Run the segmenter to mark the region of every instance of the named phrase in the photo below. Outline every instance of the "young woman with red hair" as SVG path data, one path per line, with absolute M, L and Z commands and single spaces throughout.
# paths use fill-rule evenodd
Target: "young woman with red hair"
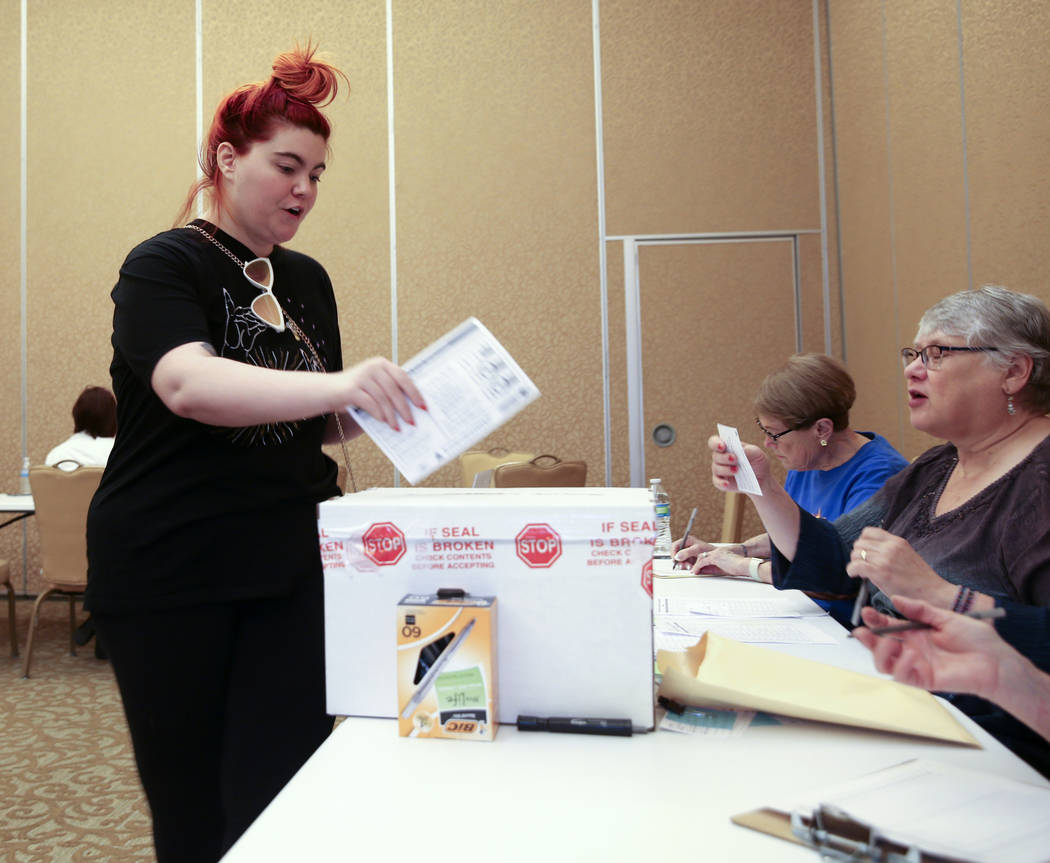
M 396 428 L 425 404 L 406 374 L 387 360 L 375 357 L 344 370 L 334 291 L 325 270 L 313 259 L 284 247 L 313 207 L 326 158 L 331 127 L 319 108 L 336 96 L 341 72 L 318 59 L 310 47 L 278 56 L 268 81 L 239 88 L 220 103 L 200 157 L 204 176 L 192 189 L 181 214 L 184 218 L 201 192 L 208 198 L 204 217 L 147 239 L 127 256 L 115 287 L 112 376 L 118 407 L 117 439 L 88 518 L 89 581 L 86 602 L 113 664 L 130 728 L 138 769 L 150 804 L 158 861 L 218 860 L 332 730 L 324 699 L 322 574 L 316 530 L 316 504 L 338 493 L 336 466 L 320 446 L 360 432 L 346 408 L 358 406 Z

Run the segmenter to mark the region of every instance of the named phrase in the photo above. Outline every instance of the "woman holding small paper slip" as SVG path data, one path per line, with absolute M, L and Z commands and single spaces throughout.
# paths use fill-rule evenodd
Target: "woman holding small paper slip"
M 951 295 L 928 310 L 920 321 L 914 346 L 901 349 L 912 426 L 949 442 L 929 450 L 892 478 L 869 501 L 830 524 L 801 510 L 771 477 L 766 456 L 757 446 L 744 447 L 763 494 L 750 496 L 773 544 L 773 584 L 779 588 L 847 593 L 856 577 L 869 580 L 877 609 L 893 611 L 888 595 L 907 595 L 956 612 L 1003 606 L 1009 614 L 995 624 L 999 634 L 1042 668 L 1050 667 L 1050 499 L 1050 311 L 1041 300 L 994 286 Z M 1025 744 L 1019 725 L 986 703 L 960 697 L 957 704 L 1021 754 Z M 716 436 L 710 440 L 713 483 L 722 490 L 736 490 L 737 461 Z
M 903 632 L 893 625 L 899 620 L 868 607 L 863 610 L 864 626 L 854 630 L 855 637 L 873 652 L 877 669 L 901 682 L 930 690 L 972 693 L 1000 705 L 1041 735 L 1050 743 L 1050 675 L 1041 671 L 1002 639 L 990 624 L 932 606 L 922 601 L 896 595 L 891 598 L 895 607 L 910 620 L 923 624 L 921 628 Z M 892 631 L 881 632 L 882 626 Z
M 798 505 L 815 516 L 832 520 L 869 499 L 885 481 L 908 463 L 881 434 L 853 431 L 848 416 L 857 395 L 854 381 L 841 361 L 824 354 L 798 354 L 763 380 L 754 404 L 757 426 L 765 436 L 765 447 L 789 470 L 784 489 Z M 730 547 L 688 537 L 675 559 L 690 562 L 695 573 L 747 576 L 771 582 L 770 547 L 768 535 L 762 534 Z M 829 597 L 817 600 L 842 622 L 850 619 L 851 602 Z
M 331 126 L 318 108 L 335 98 L 340 71 L 317 59 L 309 46 L 277 57 L 269 80 L 237 89 L 221 102 L 201 152 L 203 179 L 192 188 L 176 227 L 145 241 L 128 254 L 115 287 L 112 373 L 119 411 L 116 443 L 87 519 L 89 576 L 86 602 L 111 658 L 132 736 L 138 770 L 150 805 L 158 861 L 218 860 L 332 730 L 324 695 L 322 572 L 316 525 L 316 503 L 338 494 L 336 466 L 320 445 L 359 432 L 345 408 L 356 405 L 396 429 L 425 403 L 408 376 L 391 362 L 376 357 L 343 371 L 335 295 L 327 274 L 317 261 L 280 245 L 291 240 L 316 202 Z M 209 192 L 204 218 L 181 224 L 201 191 Z

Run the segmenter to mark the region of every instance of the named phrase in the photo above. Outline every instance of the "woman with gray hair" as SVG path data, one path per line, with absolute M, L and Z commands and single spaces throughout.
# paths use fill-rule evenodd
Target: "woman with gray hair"
M 876 608 L 893 613 L 889 595 L 900 594 L 958 612 L 1003 607 L 1008 614 L 994 623 L 999 634 L 1043 670 L 1050 669 L 1050 447 L 1050 312 L 1041 299 L 990 286 L 949 296 L 929 309 L 920 321 L 914 346 L 901 349 L 912 426 L 948 442 L 933 447 L 888 481 L 869 501 L 830 524 L 801 510 L 771 476 L 766 456 L 759 447 L 746 446 L 744 451 L 758 479 L 763 495 L 749 495 L 773 543 L 773 582 L 777 587 L 845 593 L 856 578 L 868 580 Z M 1050 776 L 1050 747 L 994 706 L 971 696 L 959 696 L 956 705 Z M 721 490 L 736 490 L 736 461 L 717 437 L 712 438 L 712 481 Z

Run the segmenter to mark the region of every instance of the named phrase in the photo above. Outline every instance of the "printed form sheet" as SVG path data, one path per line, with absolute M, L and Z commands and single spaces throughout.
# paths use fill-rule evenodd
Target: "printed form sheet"
M 500 426 L 539 396 L 538 389 L 488 329 L 475 318 L 469 318 L 402 366 L 419 389 L 427 405 L 427 411 L 413 410 L 414 426 L 402 422 L 399 433 L 358 408 L 350 408 L 351 415 L 408 481 L 415 484 L 456 457 Z

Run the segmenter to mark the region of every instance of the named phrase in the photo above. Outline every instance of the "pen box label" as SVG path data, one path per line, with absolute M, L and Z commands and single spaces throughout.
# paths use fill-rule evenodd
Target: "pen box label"
M 465 596 L 453 598 L 424 594 L 406 594 L 397 606 L 397 678 L 399 730 L 400 736 L 443 738 L 488 741 L 493 739 L 496 727 L 495 597 Z

